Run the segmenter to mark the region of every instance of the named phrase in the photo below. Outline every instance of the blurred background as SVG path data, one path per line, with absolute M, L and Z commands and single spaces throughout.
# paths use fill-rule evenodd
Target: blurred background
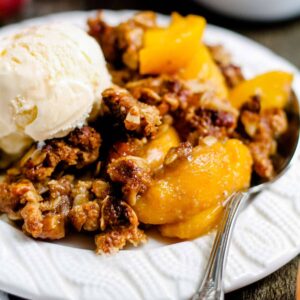
M 112 9 L 116 10 L 123 9 L 152 10 L 166 14 L 176 11 L 184 15 L 192 13 L 202 15 L 212 24 L 218 25 L 238 32 L 266 46 L 285 58 L 295 65 L 300 69 L 300 0 L 171 0 L 56 0 L 0 0 L 0 27 L 25 19 L 63 11 L 101 9 Z M 296 293 L 296 279 L 300 256 L 299 256 L 275 273 L 264 279 L 240 290 L 226 295 L 226 299 L 256 300 L 263 299 L 295 299 Z M 11 295 L 9 299 L 17 299 Z M 300 300 L 300 287 L 299 289 L 299 300 Z

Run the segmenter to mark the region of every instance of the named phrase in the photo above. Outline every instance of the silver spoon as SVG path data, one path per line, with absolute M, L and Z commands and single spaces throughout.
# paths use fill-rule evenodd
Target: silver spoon
M 277 174 L 272 180 L 265 182 L 260 182 L 252 183 L 250 188 L 248 190 L 236 192 L 227 199 L 223 218 L 217 232 L 203 279 L 199 289 L 192 299 L 193 300 L 224 300 L 223 280 L 224 268 L 226 264 L 226 260 L 230 243 L 231 237 L 236 220 L 242 208 L 251 195 L 254 195 L 266 188 L 273 183 L 287 171 L 295 160 L 297 147 L 299 146 L 300 114 L 299 113 L 299 103 L 294 93 L 292 93 L 292 96 L 286 111 L 288 119 L 288 130 L 278 141 L 278 152 L 280 159 L 274 161 L 276 173 Z

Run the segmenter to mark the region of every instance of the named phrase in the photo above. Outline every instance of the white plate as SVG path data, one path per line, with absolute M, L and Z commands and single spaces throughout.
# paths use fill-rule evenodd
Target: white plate
M 203 273 L 213 239 L 212 235 L 207 236 L 191 241 L 172 244 L 165 240 L 152 237 L 147 245 L 133 250 L 129 249 L 111 257 L 96 256 L 92 250 L 84 249 L 89 245 L 71 238 L 59 243 L 37 242 L 23 235 L 19 230 L 8 224 L 3 217 L 0 223 L 0 290 L 34 299 L 120 299 L 124 300 L 147 299 L 188 299 L 196 289 Z M 264 277 L 286 263 L 300 252 L 300 159 L 298 159 L 294 167 L 278 182 L 270 189 L 262 193 L 243 211 L 237 223 L 229 255 L 224 284 L 227 292 L 249 284 Z M 243 66 L 246 75 L 251 76 L 272 69 L 288 70 L 295 73 L 294 89 L 300 98 L 300 79 L 298 71 L 286 61 L 259 45 L 243 37 L 224 29 L 208 25 L 205 39 L 211 43 L 223 43 L 234 55 L 235 61 Z M 36 24 L 56 20 L 72 22 L 84 27 L 88 12 L 70 12 L 45 17 L 20 23 L 0 30 L 0 34 L 5 34 L 30 24 Z M 117 12 L 105 11 L 108 22 L 116 23 L 129 16 L 132 12 L 126 11 Z M 160 22 L 166 22 L 167 18 L 159 15 Z

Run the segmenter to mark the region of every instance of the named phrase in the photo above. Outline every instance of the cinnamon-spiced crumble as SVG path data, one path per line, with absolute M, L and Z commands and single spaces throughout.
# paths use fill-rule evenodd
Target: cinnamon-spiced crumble
M 174 41 L 174 31 L 180 38 L 180 42 L 185 43 L 186 36 L 200 36 L 204 22 L 200 17 L 190 16 L 185 18 L 175 14 L 167 30 L 158 27 L 155 12 L 139 12 L 128 20 L 115 26 L 108 25 L 101 12 L 88 20 L 89 34 L 97 40 L 103 51 L 114 85 L 102 92 L 101 109 L 99 115 L 87 124 L 74 130 L 65 137 L 53 139 L 34 145 L 25 155 L 8 170 L 4 182 L 0 184 L 0 211 L 22 226 L 23 231 L 34 238 L 54 240 L 64 238 L 69 231 L 88 232 L 94 234 L 97 253 L 114 253 L 130 243 L 136 246 L 146 241 L 146 234 L 140 227 L 141 223 L 166 226 L 187 221 L 191 217 L 215 205 L 220 205 L 220 198 L 235 190 L 248 187 L 251 171 L 263 180 L 274 177 L 274 166 L 271 158 L 276 154 L 277 139 L 287 130 L 288 124 L 284 106 L 274 107 L 266 104 L 265 95 L 248 92 L 249 86 L 244 89 L 240 105 L 235 105 L 231 97 L 234 90 L 247 82 L 240 67 L 235 64 L 226 49 L 222 45 L 197 47 L 200 41 L 188 41 L 195 46 L 195 50 L 187 49 L 191 55 L 196 55 L 194 65 L 183 59 L 185 53 L 174 53 L 177 48 Z M 162 57 L 166 56 L 166 62 L 160 57 L 161 69 L 159 73 L 151 66 L 142 67 L 142 51 L 151 57 L 152 50 L 154 55 L 160 45 Z M 197 176 L 208 185 L 203 197 L 208 201 L 198 204 L 198 182 L 192 182 Z M 174 50 L 164 53 L 164 46 L 173 42 Z M 211 183 L 219 184 L 225 190 L 214 189 Z M 169 236 L 182 237 L 181 226 L 179 232 Z M 188 173 L 192 180 L 184 177 L 183 171 Z M 163 204 L 157 198 L 157 206 L 155 196 L 166 200 Z M 174 201 L 175 205 L 168 207 L 168 200 Z M 160 227 L 161 232 L 166 232 L 165 227 Z M 194 232 L 186 237 L 195 236 Z

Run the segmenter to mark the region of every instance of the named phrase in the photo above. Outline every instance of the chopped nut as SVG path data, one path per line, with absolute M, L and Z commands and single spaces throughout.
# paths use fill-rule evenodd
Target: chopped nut
M 61 139 L 54 139 L 47 141 L 41 149 L 33 148 L 23 158 L 19 166 L 20 174 L 33 181 L 40 181 L 45 180 L 53 174 L 57 166 L 62 164 L 65 166 L 76 166 L 76 168 L 81 168 L 96 161 L 99 155 L 99 150 L 101 142 L 100 136 L 93 128 L 86 126 L 79 129 L 76 129 L 66 137 Z M 14 175 L 11 172 L 10 175 Z
M 177 147 L 171 148 L 167 154 L 164 161 L 164 165 L 167 166 L 173 165 L 175 162 L 181 159 L 188 159 L 190 156 L 192 152 L 192 145 L 188 142 L 184 142 L 186 143 L 182 143 Z
M 127 91 L 123 89 L 119 88 L 111 88 L 106 90 L 102 93 L 103 99 L 105 103 L 109 108 L 112 115 L 119 124 L 124 124 L 124 128 L 129 132 L 135 133 L 146 137 L 150 137 L 155 135 L 158 129 L 158 127 L 161 123 L 161 119 L 159 115 L 159 111 L 154 107 L 138 101 Z
M 131 205 L 135 205 L 137 194 L 145 192 L 151 181 L 151 170 L 147 162 L 143 159 L 138 157 L 132 156 L 127 156 L 125 157 L 121 157 L 111 162 L 108 167 L 108 173 L 112 181 L 119 182 L 123 184 L 122 191 L 126 197 L 126 199 Z
M 199 141 L 199 145 L 210 146 L 214 145 L 217 141 L 218 141 L 216 137 L 212 136 L 208 136 L 201 138 Z

